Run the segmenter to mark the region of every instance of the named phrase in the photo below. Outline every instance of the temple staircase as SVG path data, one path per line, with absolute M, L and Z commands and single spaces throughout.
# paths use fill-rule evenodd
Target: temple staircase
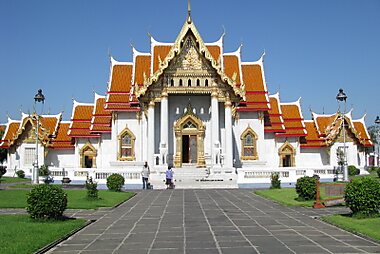
M 232 173 L 223 173 L 222 174 L 223 170 L 218 170 L 214 174 L 212 169 L 208 168 L 198 168 L 193 165 L 185 165 L 181 168 L 173 168 L 175 189 L 219 189 L 234 188 L 238 188 L 237 183 L 237 176 L 234 172 Z M 166 189 L 165 180 L 165 169 L 155 171 L 157 172 L 150 175 L 150 181 L 154 189 Z

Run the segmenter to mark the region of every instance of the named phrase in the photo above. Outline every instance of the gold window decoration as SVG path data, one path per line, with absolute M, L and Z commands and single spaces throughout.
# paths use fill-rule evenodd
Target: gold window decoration
M 241 150 L 242 155 L 241 156 L 242 160 L 258 160 L 257 147 L 257 135 L 249 126 L 243 133 L 241 136 L 242 152 Z
M 121 160 L 135 160 L 135 137 L 131 131 L 127 128 L 125 128 L 121 133 L 119 136 L 119 154 L 118 159 Z

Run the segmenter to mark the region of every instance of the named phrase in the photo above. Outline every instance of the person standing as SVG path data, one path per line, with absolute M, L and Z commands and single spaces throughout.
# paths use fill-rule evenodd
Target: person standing
M 168 169 L 166 171 L 166 181 L 167 189 L 173 189 L 173 174 L 172 167 L 170 166 L 168 166 Z
M 149 176 L 150 174 L 150 169 L 147 162 L 145 161 L 144 165 L 141 172 L 142 179 L 143 185 L 143 189 L 147 188 L 148 189 Z

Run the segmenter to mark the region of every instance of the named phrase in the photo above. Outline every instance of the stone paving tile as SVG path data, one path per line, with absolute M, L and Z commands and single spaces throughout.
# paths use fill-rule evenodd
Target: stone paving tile
M 231 247 L 221 248 L 221 250 L 222 254 L 242 254 L 259 253 L 252 247 L 247 247 L 243 246 L 241 247 Z
M 110 209 L 88 211 L 82 210 L 68 210 L 67 215 L 97 220 L 54 248 L 48 253 L 131 253 L 135 254 L 144 253 L 177 253 L 196 254 L 231 253 L 235 254 L 248 253 L 380 253 L 380 244 L 357 236 L 318 220 L 314 219 L 326 214 L 347 212 L 346 208 L 330 209 L 312 209 L 300 207 L 286 207 L 253 194 L 251 190 L 157 190 L 150 192 L 138 191 L 137 195 L 132 199 L 116 208 Z

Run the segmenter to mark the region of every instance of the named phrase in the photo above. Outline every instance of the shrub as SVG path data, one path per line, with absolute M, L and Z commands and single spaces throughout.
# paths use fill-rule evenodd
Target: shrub
M 96 182 L 93 182 L 92 177 L 88 177 L 90 178 L 87 178 L 86 182 L 87 196 L 88 199 L 98 199 L 98 195 L 97 184 Z
M 380 168 L 377 168 L 377 174 L 380 179 Z
M 25 172 L 22 170 L 18 170 L 17 172 L 16 170 L 16 175 L 20 178 L 25 178 Z
M 42 165 L 39 169 L 39 176 L 48 176 L 50 173 L 48 166 L 49 165 Z
M 299 197 L 299 199 L 304 200 L 315 200 L 316 196 L 316 190 L 317 178 L 315 177 L 310 177 L 306 176 L 298 179 L 297 178 L 296 187 L 296 191 Z
M 67 194 L 63 191 L 61 187 L 56 185 L 48 185 L 42 184 L 34 187 L 30 192 L 27 197 L 27 205 L 26 209 L 27 211 L 33 219 L 57 219 L 62 217 L 63 213 L 67 206 Z
M 281 187 L 281 180 L 279 180 L 279 173 L 277 172 L 273 173 L 271 175 L 271 185 L 270 189 L 280 189 Z
M 118 192 L 121 191 L 122 188 L 124 184 L 125 180 L 123 176 L 115 173 L 115 174 L 110 175 L 107 179 L 107 187 L 109 190 Z
M 380 213 L 380 182 L 370 177 L 361 177 L 354 179 L 346 185 L 344 197 L 345 198 L 346 206 L 350 208 L 354 215 L 359 215 L 368 216 L 375 215 Z
M 0 166 L 0 178 L 5 174 L 7 170 L 5 169 L 8 167 L 4 166 Z
M 350 165 L 349 167 L 348 165 L 348 175 L 351 176 L 359 175 L 360 173 L 360 169 L 356 168 L 354 165 Z

